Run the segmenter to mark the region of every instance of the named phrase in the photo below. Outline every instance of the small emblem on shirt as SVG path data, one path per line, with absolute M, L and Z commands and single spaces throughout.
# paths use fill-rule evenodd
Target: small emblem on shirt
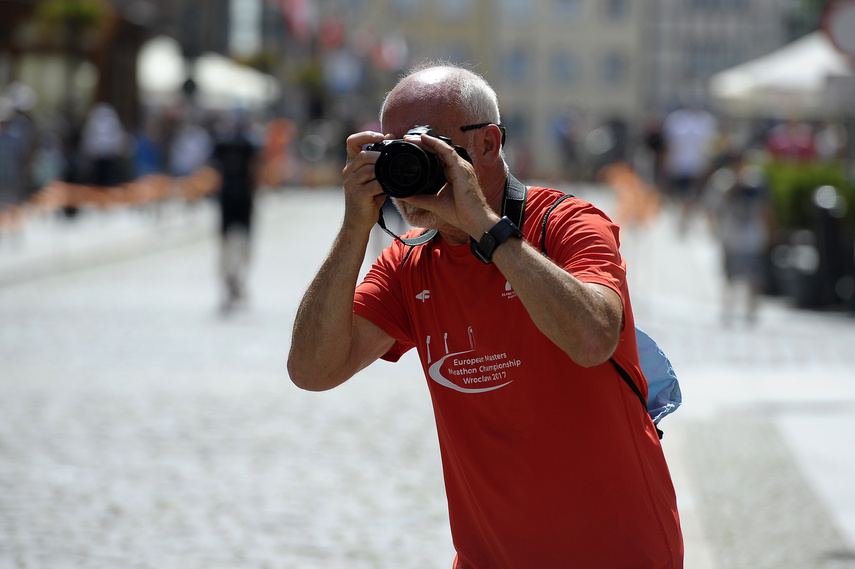
M 502 295 L 502 297 L 508 299 L 512 299 L 516 297 L 516 293 L 509 282 L 506 282 L 505 287 L 505 291 Z
M 415 297 L 423 302 L 430 298 L 430 292 L 429 290 L 425 290 L 415 296 Z

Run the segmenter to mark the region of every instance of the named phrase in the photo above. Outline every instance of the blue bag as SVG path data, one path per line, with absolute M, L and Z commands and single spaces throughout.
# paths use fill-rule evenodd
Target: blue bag
M 670 361 L 655 341 L 643 330 L 636 326 L 636 338 L 638 346 L 640 365 L 648 384 L 647 409 L 651 418 L 656 426 L 666 416 L 676 411 L 683 401 L 679 383 Z
M 656 427 L 658 437 L 662 439 L 663 433 L 658 427 L 659 422 L 666 416 L 674 412 L 682 402 L 682 395 L 676 375 L 669 360 L 662 350 L 650 336 L 640 328 L 636 326 L 636 337 L 640 366 L 648 385 L 648 395 L 646 399 L 638 386 L 628 373 L 611 357 L 610 362 L 622 378 L 631 388 L 647 411 Z M 574 196 L 566 194 L 557 199 L 544 214 L 541 227 L 541 250 L 543 254 L 547 255 L 545 244 L 547 223 L 550 213 L 564 200 Z

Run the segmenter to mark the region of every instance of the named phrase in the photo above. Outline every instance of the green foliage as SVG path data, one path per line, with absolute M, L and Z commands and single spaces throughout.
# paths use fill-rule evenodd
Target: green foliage
M 792 3 L 787 20 L 791 39 L 795 39 L 813 31 L 819 27 L 822 15 L 827 6 L 831 3 L 831 0 L 798 0 Z
M 239 63 L 266 73 L 269 73 L 275 69 L 281 58 L 280 52 L 271 50 L 262 50 L 248 57 L 238 59 Z
M 772 199 L 773 209 L 778 226 L 785 229 L 793 229 L 811 227 L 815 206 L 813 202 L 816 189 L 827 185 L 835 187 L 846 204 L 844 222 L 851 227 L 855 227 L 855 185 L 847 176 L 844 166 L 839 163 L 816 162 L 800 163 L 773 161 L 764 166 Z
M 85 29 L 100 28 L 105 24 L 111 12 L 111 5 L 104 0 L 46 0 L 39 5 L 36 12 L 36 20 L 54 26 L 64 26 L 80 30 Z

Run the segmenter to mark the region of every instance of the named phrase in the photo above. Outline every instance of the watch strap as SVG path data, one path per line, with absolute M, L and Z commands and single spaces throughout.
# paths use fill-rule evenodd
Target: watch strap
M 471 249 L 474 255 L 481 261 L 486 264 L 492 263 L 492 256 L 496 248 L 508 239 L 512 237 L 524 237 L 519 228 L 506 216 L 505 216 L 483 235 L 481 239 L 476 242 L 473 238 L 471 244 Z

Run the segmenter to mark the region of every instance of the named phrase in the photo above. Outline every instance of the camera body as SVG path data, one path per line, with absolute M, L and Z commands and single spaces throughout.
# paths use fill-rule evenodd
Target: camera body
M 401 139 L 386 140 L 369 145 L 364 149 L 381 152 L 375 164 L 375 176 L 385 194 L 395 198 L 406 198 L 419 194 L 435 195 L 447 182 L 443 172 L 443 165 L 435 154 L 426 151 L 417 145 Z M 429 125 L 412 127 L 406 134 L 416 136 L 424 134 L 438 138 L 451 146 L 451 138 L 439 136 Z M 471 159 L 464 148 L 457 146 L 452 146 L 459 155 L 471 163 Z

